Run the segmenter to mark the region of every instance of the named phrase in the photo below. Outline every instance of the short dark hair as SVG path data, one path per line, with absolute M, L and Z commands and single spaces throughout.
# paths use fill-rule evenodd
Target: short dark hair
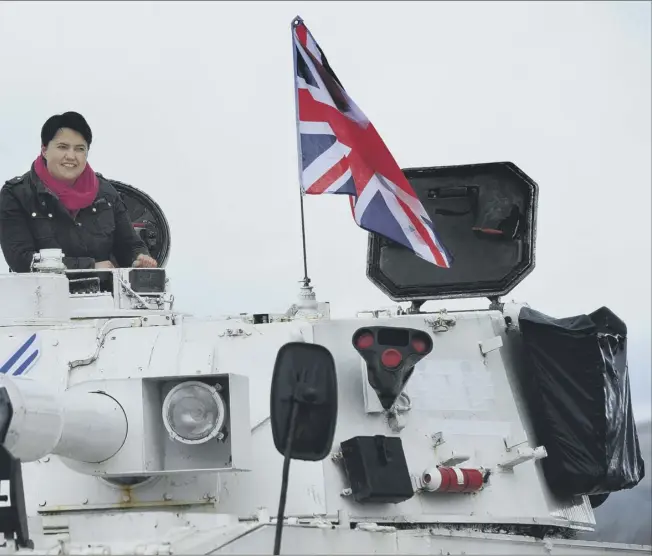
M 90 127 L 84 117 L 80 113 L 68 111 L 62 114 L 51 116 L 44 124 L 41 131 L 41 144 L 46 147 L 61 128 L 69 128 L 81 134 L 90 148 L 92 140 L 92 132 Z

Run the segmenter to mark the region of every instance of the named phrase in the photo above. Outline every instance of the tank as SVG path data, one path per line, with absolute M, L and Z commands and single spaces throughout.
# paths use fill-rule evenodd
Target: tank
M 367 256 L 367 277 L 393 301 L 409 303 L 394 310 L 368 310 L 347 319 L 330 319 L 329 303 L 321 303 L 307 280 L 285 314 L 256 313 L 204 320 L 176 311 L 166 264 L 172 235 L 163 211 L 149 196 L 128 184 L 116 184 L 140 233 L 161 265 L 159 269 L 66 270 L 59 249 L 35 254 L 32 273 L 0 275 L 0 530 L 5 538 L 1 554 L 469 554 L 650 554 L 651 546 L 599 543 L 578 539 L 597 525 L 593 511 L 610 493 L 637 487 L 645 472 L 630 402 L 625 324 L 605 306 L 588 315 L 554 318 L 525 304 L 502 299 L 534 269 L 538 186 L 513 163 L 500 163 L 404 169 L 455 261 L 450 270 L 434 267 L 400 246 L 371 233 Z M 475 297 L 478 310 L 427 312 L 427 301 Z

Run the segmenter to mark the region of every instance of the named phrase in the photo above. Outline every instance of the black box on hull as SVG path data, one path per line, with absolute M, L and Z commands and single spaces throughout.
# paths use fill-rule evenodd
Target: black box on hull
M 353 497 L 357 502 L 366 503 L 398 503 L 408 500 L 413 496 L 414 492 L 400 437 L 375 436 L 360 436 L 349 439 L 341 443 L 341 450 Z

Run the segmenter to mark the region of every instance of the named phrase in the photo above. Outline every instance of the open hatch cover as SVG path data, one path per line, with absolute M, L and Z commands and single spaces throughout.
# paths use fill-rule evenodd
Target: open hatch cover
M 538 185 L 510 161 L 480 164 L 407 169 L 403 171 L 430 217 L 441 240 L 454 259 L 449 269 L 441 268 L 420 258 L 403 246 L 374 233 L 370 233 L 367 262 L 367 277 L 394 301 L 424 301 L 432 299 L 479 297 L 495 298 L 507 294 L 531 272 L 535 265 L 536 212 Z
M 151 197 L 135 187 L 112 179 L 105 178 L 113 185 L 125 203 L 134 228 L 149 249 L 151 255 L 158 263 L 159 267 L 164 267 L 169 259 L 171 244 L 170 228 L 164 213 L 160 207 Z

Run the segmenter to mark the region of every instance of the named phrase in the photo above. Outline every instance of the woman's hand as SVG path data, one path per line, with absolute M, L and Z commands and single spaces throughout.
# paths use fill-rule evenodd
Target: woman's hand
M 157 261 L 148 255 L 140 254 L 134 262 L 132 266 L 136 268 L 155 268 L 158 266 Z
M 110 269 L 115 268 L 113 264 L 109 260 L 105 261 L 95 262 L 95 268 L 98 269 Z

